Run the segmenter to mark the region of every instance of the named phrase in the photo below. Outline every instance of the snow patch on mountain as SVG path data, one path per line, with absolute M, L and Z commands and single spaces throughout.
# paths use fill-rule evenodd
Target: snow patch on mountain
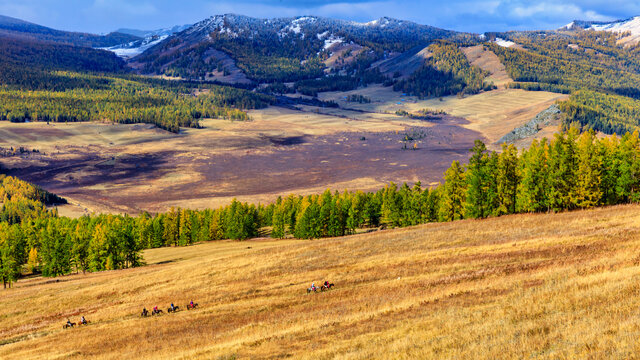
M 606 31 L 619 33 L 622 32 L 631 32 L 632 35 L 640 35 L 640 16 L 638 16 L 633 18 L 625 20 L 608 23 L 596 23 L 591 25 L 590 29 L 597 31 Z
M 497 37 L 495 40 L 495 43 L 499 46 L 508 48 L 513 46 L 517 43 L 508 40 Z
M 190 35 L 195 34 L 204 34 L 205 41 L 210 38 L 210 33 L 217 31 L 218 32 L 234 38 L 238 37 L 240 35 L 238 33 L 229 27 L 227 27 L 227 22 L 234 22 L 236 16 L 232 14 L 225 15 L 216 15 L 197 23 L 191 27 L 186 30 L 186 34 Z
M 278 33 L 281 38 L 291 33 L 298 35 L 300 35 L 303 39 L 305 35 L 302 32 L 302 27 L 306 24 L 317 22 L 317 18 L 308 16 L 299 17 L 294 19 Z
M 341 37 L 336 36 L 332 34 L 328 39 L 325 39 L 324 44 L 324 50 L 328 50 L 329 49 L 333 46 L 344 42 L 344 39 Z
M 160 36 L 153 36 L 145 38 L 145 39 L 128 43 L 100 49 L 107 50 L 113 52 L 118 56 L 124 58 L 129 58 L 134 57 L 142 53 L 148 49 L 158 44 L 170 36 L 171 35 L 164 35 Z
M 329 34 L 329 31 L 326 31 L 322 33 L 319 33 L 316 35 L 318 39 L 318 40 L 322 40 L 326 38 Z

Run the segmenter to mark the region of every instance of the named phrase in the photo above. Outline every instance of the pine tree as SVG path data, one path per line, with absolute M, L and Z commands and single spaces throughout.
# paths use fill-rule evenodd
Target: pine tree
M 469 218 L 483 218 L 488 216 L 490 212 L 487 208 L 487 197 L 488 181 L 486 147 L 482 141 L 476 140 L 472 149 L 471 148 L 472 155 L 469 161 L 465 178 L 467 184 L 466 203 L 465 216 Z
M 598 205 L 602 197 L 602 193 L 600 188 L 601 184 L 601 161 L 596 151 L 596 147 L 594 143 L 595 137 L 593 130 L 584 133 L 578 138 L 577 145 L 577 160 L 576 181 L 575 187 L 572 191 L 573 201 L 578 208 L 589 208 Z
M 537 140 L 533 141 L 529 149 L 522 154 L 519 169 L 519 176 L 521 180 L 518 186 L 517 205 L 518 211 L 525 212 L 538 212 L 548 209 L 548 197 L 547 192 L 549 179 L 547 162 L 548 146 L 545 138 L 540 144 Z
M 497 178 L 497 190 L 499 205 L 497 211 L 497 215 L 508 214 L 512 214 L 516 212 L 517 189 L 519 184 L 518 167 L 518 153 L 515 146 L 503 144 L 501 153 L 498 157 Z
M 459 161 L 454 161 L 449 169 L 445 173 L 445 182 L 442 188 L 439 216 L 440 221 L 450 221 L 462 219 L 464 210 L 466 193 L 466 186 L 464 169 L 460 165 Z

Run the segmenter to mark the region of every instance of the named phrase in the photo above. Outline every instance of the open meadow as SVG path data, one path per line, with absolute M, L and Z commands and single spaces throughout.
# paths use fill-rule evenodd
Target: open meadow
M 534 118 L 538 114 L 557 102 L 566 99 L 568 95 L 539 91 L 528 91 L 517 89 L 499 89 L 461 98 L 454 96 L 426 99 L 422 100 L 416 97 L 404 95 L 394 91 L 390 88 L 379 85 L 373 85 L 366 88 L 345 92 L 322 93 L 319 97 L 326 101 L 336 101 L 341 107 L 355 109 L 368 112 L 393 113 L 399 110 L 415 113 L 423 109 L 436 110 L 441 110 L 452 116 L 466 119 L 468 122 L 463 125 L 467 129 L 480 133 L 486 138 L 490 148 L 499 149 L 495 142 L 512 130 L 523 125 Z M 515 144 L 520 147 L 529 145 L 534 138 L 549 137 L 559 129 L 556 123 L 554 127 L 543 127 L 537 135 Z M 371 103 L 362 104 L 347 102 L 344 97 L 355 94 L 362 95 L 371 99 Z
M 484 138 L 481 133 L 461 127 L 468 121 L 448 115 L 437 122 L 427 122 L 394 115 L 305 107 L 301 110 L 271 107 L 249 112 L 253 121 L 243 122 L 208 119 L 201 121 L 202 129 L 182 129 L 180 134 L 174 134 L 146 125 L 130 125 L 99 123 L 20 123 L 0 122 L 0 148 L 4 149 L 0 164 L 9 170 L 9 174 L 34 183 L 69 200 L 72 205 L 60 207 L 60 214 L 74 217 L 87 213 L 122 213 L 137 214 L 143 210 L 154 212 L 166 211 L 173 207 L 200 209 L 226 205 L 235 197 L 242 201 L 267 203 L 275 200 L 279 195 L 320 193 L 327 188 L 338 190 L 377 190 L 389 182 L 438 182 L 453 160 L 466 161 L 474 140 Z M 403 151 L 406 136 L 417 138 L 407 146 L 418 145 L 416 150 Z M 10 152 L 20 147 L 26 148 L 26 152 Z
M 305 241 L 285 240 L 220 241 L 181 248 L 163 248 L 144 252 L 148 266 L 126 270 L 65 276 L 57 279 L 38 278 L 22 279 L 0 297 L 0 359 L 127 358 L 168 359 L 253 359 L 312 358 L 316 359 L 569 358 L 636 358 L 640 348 L 640 205 L 628 205 L 557 214 L 517 215 L 478 221 L 463 221 L 382 231 L 341 238 Z M 165 312 L 171 301 L 182 308 L 192 299 L 200 305 L 195 309 L 141 319 L 141 309 L 159 305 Z M 314 281 L 318 286 L 324 279 L 336 284 L 333 290 L 307 295 L 306 288 Z M 82 314 L 91 322 L 88 326 L 61 329 L 67 318 L 76 322 Z

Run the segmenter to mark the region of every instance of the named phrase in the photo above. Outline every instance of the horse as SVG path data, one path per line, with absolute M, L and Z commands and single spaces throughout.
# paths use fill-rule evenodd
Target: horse
M 179 310 L 179 306 L 175 306 L 174 308 L 169 307 L 167 311 L 169 313 L 173 312 L 177 312 Z
M 78 326 L 84 325 L 88 325 L 89 323 L 89 321 L 87 320 L 83 321 L 85 322 L 80 322 L 79 321 Z
M 67 322 L 67 323 L 63 325 L 63 329 L 75 327 L 74 326 L 77 324 L 72 322 Z
M 194 309 L 198 306 L 198 303 L 194 303 L 193 306 L 191 304 L 187 304 L 186 308 L 189 310 Z
M 312 293 L 310 292 L 315 292 L 313 293 L 317 292 L 317 288 L 315 287 L 311 287 L 307 289 L 307 294 Z
M 164 312 L 160 309 L 156 310 L 154 310 L 152 311 L 152 315 L 158 315 L 163 313 Z
M 333 287 L 336 286 L 332 283 L 327 284 L 329 285 L 324 285 L 324 283 L 321 287 L 321 291 L 329 290 Z
M 145 317 L 149 316 L 149 311 L 145 308 L 144 308 L 141 314 L 141 317 Z

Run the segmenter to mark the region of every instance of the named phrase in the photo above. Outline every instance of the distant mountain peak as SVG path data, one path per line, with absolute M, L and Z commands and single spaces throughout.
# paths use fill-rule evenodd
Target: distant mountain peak
M 626 19 L 607 22 L 603 21 L 586 21 L 576 20 L 561 28 L 561 30 L 584 30 L 605 31 L 615 33 L 631 33 L 618 41 L 622 43 L 626 44 L 640 41 L 640 15 Z

